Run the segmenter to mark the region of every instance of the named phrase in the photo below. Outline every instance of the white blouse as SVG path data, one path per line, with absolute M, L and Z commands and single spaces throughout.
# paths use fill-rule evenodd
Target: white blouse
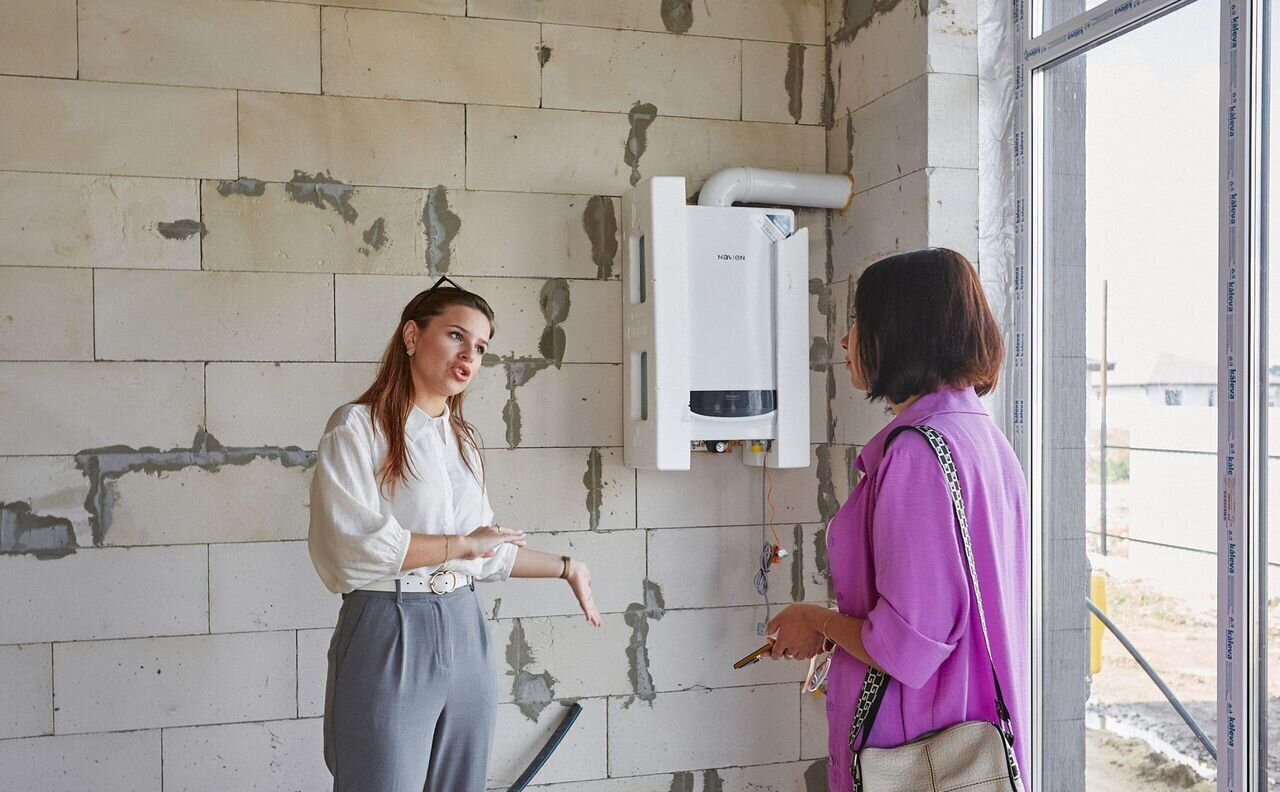
M 471 452 L 476 474 L 467 468 L 449 422 L 449 410 L 436 419 L 414 406 L 405 426 L 411 475 L 397 486 L 391 499 L 378 485 L 377 473 L 387 456 L 387 443 L 373 426 L 368 405 L 347 404 L 334 411 L 319 445 L 311 489 L 309 548 L 313 564 L 326 586 L 335 593 L 345 593 L 376 582 L 398 578 L 409 548 L 411 533 L 438 535 L 462 535 L 493 522 L 494 514 L 480 479 L 479 459 Z M 418 568 L 405 574 L 425 577 L 440 568 L 486 580 L 509 578 L 517 552 L 516 545 L 502 544 L 493 559 L 451 560 L 439 567 Z

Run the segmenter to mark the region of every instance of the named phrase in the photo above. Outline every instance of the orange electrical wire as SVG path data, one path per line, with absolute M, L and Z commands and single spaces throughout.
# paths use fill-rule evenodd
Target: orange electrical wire
M 777 549 L 781 548 L 781 540 L 775 526 L 776 511 L 772 501 L 772 481 L 769 473 L 769 469 L 766 464 L 764 468 L 764 473 L 767 486 L 767 501 L 769 508 L 769 519 L 768 524 L 775 541 L 775 551 L 773 560 L 775 564 L 780 563 L 782 559 L 778 556 Z

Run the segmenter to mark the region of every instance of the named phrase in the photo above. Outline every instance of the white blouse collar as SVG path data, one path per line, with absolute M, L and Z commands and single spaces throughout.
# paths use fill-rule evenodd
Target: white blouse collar
M 441 417 L 432 417 L 414 403 L 406 423 L 406 434 L 412 440 L 417 440 L 427 429 L 433 429 L 441 438 L 445 439 L 450 419 L 450 410 L 447 403 Z

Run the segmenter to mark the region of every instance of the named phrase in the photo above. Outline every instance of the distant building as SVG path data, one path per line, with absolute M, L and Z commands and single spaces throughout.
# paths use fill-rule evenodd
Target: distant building
M 1215 406 L 1217 402 L 1218 372 L 1212 364 L 1167 353 L 1161 355 L 1146 377 L 1134 377 L 1132 371 L 1125 371 L 1125 366 L 1110 362 L 1108 366 L 1109 406 L 1118 407 L 1124 405 L 1137 407 L 1143 404 L 1172 407 L 1181 406 Z M 1089 358 L 1088 365 L 1091 394 L 1095 402 L 1100 398 L 1101 386 L 1099 361 Z M 1273 406 L 1278 384 L 1273 384 L 1271 390 Z

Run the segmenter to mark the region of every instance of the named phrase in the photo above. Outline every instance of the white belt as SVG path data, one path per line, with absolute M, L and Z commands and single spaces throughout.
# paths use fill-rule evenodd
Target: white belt
M 440 595 L 448 594 L 459 588 L 472 585 L 472 577 L 451 571 L 438 571 L 428 576 L 408 575 L 399 579 L 402 592 L 428 592 Z M 361 591 L 395 592 L 397 579 L 390 579 L 373 583 L 360 587 Z

